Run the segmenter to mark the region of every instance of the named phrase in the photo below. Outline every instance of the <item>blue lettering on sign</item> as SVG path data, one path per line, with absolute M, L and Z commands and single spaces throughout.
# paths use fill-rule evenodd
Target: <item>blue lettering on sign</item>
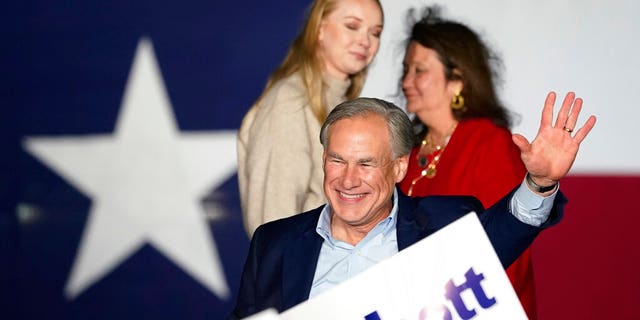
M 497 301 L 495 297 L 489 299 L 480 282 L 485 279 L 482 273 L 475 273 L 472 266 L 465 274 L 465 282 L 459 285 L 455 285 L 452 278 L 445 284 L 445 298 L 452 303 L 457 314 L 461 318 L 467 320 L 477 315 L 476 309 L 469 309 L 462 298 L 461 294 L 469 288 L 479 304 L 484 310 L 496 304 Z M 452 316 L 451 312 L 445 305 L 441 305 L 437 313 L 441 314 L 443 320 L 451 320 Z M 365 320 L 381 320 L 376 310 L 365 316 Z M 420 312 L 420 319 L 434 319 L 428 316 L 426 308 Z
M 488 298 L 482 287 L 480 282 L 485 279 L 483 273 L 476 274 L 472 267 L 465 274 L 466 281 L 458 286 L 453 283 L 453 279 L 450 279 L 445 286 L 446 291 L 445 296 L 448 300 L 452 302 L 457 314 L 463 319 L 470 319 L 476 315 L 476 311 L 473 309 L 468 309 L 461 297 L 462 292 L 470 288 L 479 304 L 483 309 L 487 309 L 496 303 L 496 298 Z

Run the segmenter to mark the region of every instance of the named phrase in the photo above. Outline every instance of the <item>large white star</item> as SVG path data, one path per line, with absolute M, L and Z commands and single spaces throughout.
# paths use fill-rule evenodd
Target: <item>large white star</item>
M 152 245 L 220 298 L 227 299 L 230 295 L 216 246 L 208 228 L 205 213 L 200 203 L 205 195 L 228 179 L 236 171 L 235 131 L 223 131 L 192 133 L 180 132 L 175 122 L 171 107 L 150 41 L 143 38 L 139 43 L 114 133 L 110 135 L 95 135 L 68 137 L 29 137 L 23 143 L 27 150 L 92 199 L 92 205 L 80 246 L 65 288 L 66 297 L 73 299 L 116 267 L 146 243 Z

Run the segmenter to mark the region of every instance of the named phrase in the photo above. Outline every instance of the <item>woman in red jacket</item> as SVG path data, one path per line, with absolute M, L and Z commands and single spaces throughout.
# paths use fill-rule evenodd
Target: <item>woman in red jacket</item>
M 521 183 L 526 171 L 521 159 L 519 150 L 512 140 L 509 129 L 511 122 L 508 112 L 499 100 L 495 91 L 496 71 L 493 66 L 499 62 L 475 32 L 461 23 L 441 19 L 438 7 L 428 7 L 420 21 L 414 24 L 405 54 L 402 87 L 407 102 L 406 110 L 415 115 L 416 133 L 416 145 L 411 154 L 407 175 L 400 184 L 400 189 L 409 196 L 446 195 L 474 195 L 487 207 L 491 206 L 502 196 Z M 526 250 L 506 271 L 529 318 L 536 319 L 536 299 L 530 250 Z

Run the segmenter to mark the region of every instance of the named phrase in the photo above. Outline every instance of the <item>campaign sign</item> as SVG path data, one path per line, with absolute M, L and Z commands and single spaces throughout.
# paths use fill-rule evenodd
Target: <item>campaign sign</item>
M 527 319 L 525 314 L 501 264 L 475 213 L 470 213 L 430 236 L 332 289 L 319 295 L 280 314 L 282 320 L 302 319 L 352 319 L 381 320 L 394 319 Z
M 242 319 L 245 320 L 281 320 L 281 318 L 277 312 L 274 308 L 269 308 L 271 309 L 263 310 L 263 311 L 246 318 Z

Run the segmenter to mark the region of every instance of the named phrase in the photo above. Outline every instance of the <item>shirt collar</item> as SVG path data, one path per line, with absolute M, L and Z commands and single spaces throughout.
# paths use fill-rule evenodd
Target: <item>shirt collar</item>
M 398 196 L 397 189 L 394 187 L 393 200 L 393 207 L 388 217 L 378 223 L 360 243 L 364 242 L 368 239 L 377 234 L 382 233 L 385 237 L 392 232 L 395 232 L 397 220 L 398 202 Z M 331 247 L 335 246 L 338 240 L 333 238 L 331 232 L 331 207 L 329 203 L 327 203 L 322 210 L 316 227 L 316 231 Z

